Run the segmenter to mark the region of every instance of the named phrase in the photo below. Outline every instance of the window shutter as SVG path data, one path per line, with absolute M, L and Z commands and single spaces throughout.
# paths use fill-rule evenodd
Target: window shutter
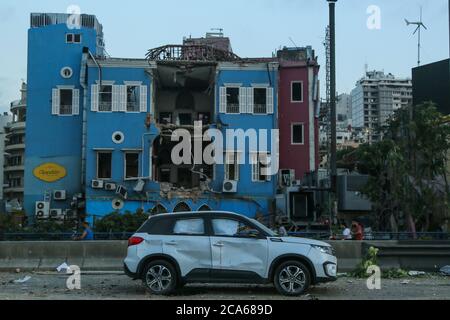
M 52 115 L 59 115 L 60 101 L 60 93 L 59 89 L 52 89 Z
M 91 88 L 91 111 L 94 112 L 98 112 L 99 110 L 99 85 L 92 85 Z
M 79 89 L 75 89 L 74 88 L 72 98 L 73 96 L 72 103 L 72 115 L 79 115 L 80 113 L 79 108 L 80 110 L 80 91 Z
M 140 112 L 147 112 L 147 86 L 140 86 Z
M 120 108 L 120 86 L 116 85 L 113 85 L 112 88 L 112 112 L 119 112 Z
M 258 173 L 259 163 L 258 154 L 254 153 L 252 153 L 251 156 L 252 175 L 252 180 L 253 182 L 257 182 L 259 179 L 259 171 Z
M 220 87 L 220 102 L 219 113 L 226 113 L 227 101 L 227 92 L 226 87 Z
M 239 89 L 239 113 L 246 113 L 247 103 L 247 88 L 241 87 Z
M 254 88 L 248 88 L 248 100 L 247 113 L 254 114 Z
M 267 98 L 267 113 L 269 114 L 273 114 L 274 112 L 274 89 L 272 88 L 267 88 L 266 92 Z
M 120 100 L 119 107 L 119 111 L 124 112 L 128 111 L 127 110 L 127 86 L 125 85 L 120 85 L 120 95 L 119 102 Z

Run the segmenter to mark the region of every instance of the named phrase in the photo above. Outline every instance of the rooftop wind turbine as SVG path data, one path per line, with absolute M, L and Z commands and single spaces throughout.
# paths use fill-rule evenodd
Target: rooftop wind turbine
M 422 8 L 421 6 L 420 13 L 420 21 L 416 22 L 411 22 L 406 19 L 405 20 L 405 21 L 408 27 L 410 25 L 415 25 L 417 26 L 413 34 L 416 35 L 414 34 L 418 33 L 418 66 L 420 66 L 421 60 L 421 29 L 422 27 L 427 30 L 427 27 L 423 24 L 422 19 Z

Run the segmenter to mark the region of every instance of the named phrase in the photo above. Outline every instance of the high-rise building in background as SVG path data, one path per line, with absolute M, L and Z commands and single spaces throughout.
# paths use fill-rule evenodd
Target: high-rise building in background
M 11 116 L 5 128 L 6 139 L 5 148 L 5 156 L 4 170 L 5 172 L 3 180 L 5 184 L 4 194 L 4 198 L 9 201 L 15 200 L 18 204 L 23 204 L 24 182 L 25 146 L 26 113 L 27 99 L 27 84 L 23 82 L 20 90 L 21 94 L 21 99 L 11 103 Z
M 390 73 L 386 74 L 381 71 L 366 72 L 364 77 L 358 81 L 352 92 L 352 123 L 354 128 L 362 132 L 366 136 L 369 143 L 380 141 L 382 137 L 380 129 L 384 126 L 395 111 L 401 108 L 412 105 L 412 81 L 408 78 L 397 78 Z
M 5 126 L 10 122 L 12 117 L 6 112 L 1 115 L 0 116 L 0 154 L 8 155 L 4 152 L 6 152 L 6 142 L 7 142 L 5 130 Z M 5 156 L 0 156 L 0 181 L 3 182 L 4 180 L 4 176 L 5 172 L 4 168 L 5 162 Z M 2 182 L 0 185 L 0 200 L 4 200 L 4 188 L 5 186 Z

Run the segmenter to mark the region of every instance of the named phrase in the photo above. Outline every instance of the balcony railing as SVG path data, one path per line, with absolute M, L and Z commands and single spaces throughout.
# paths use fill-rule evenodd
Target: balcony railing
M 240 108 L 239 104 L 227 104 L 226 112 L 230 114 L 239 114 L 240 112 Z
M 112 110 L 112 102 L 100 102 L 99 105 L 99 111 L 102 112 L 111 112 Z
M 257 114 L 267 114 L 267 105 L 263 104 L 255 104 L 254 107 L 254 113 Z
M 60 115 L 71 115 L 72 113 L 72 105 L 61 105 L 60 108 Z

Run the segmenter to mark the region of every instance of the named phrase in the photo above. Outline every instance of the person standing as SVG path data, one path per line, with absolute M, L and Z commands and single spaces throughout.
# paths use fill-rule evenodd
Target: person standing
M 352 233 L 352 239 L 358 241 L 362 241 L 364 238 L 364 234 L 362 225 L 357 221 L 353 221 L 352 224 L 351 235 Z
M 352 240 L 352 235 L 351 230 L 348 226 L 347 223 L 344 222 L 342 225 L 343 230 L 342 237 L 343 235 L 343 240 Z

